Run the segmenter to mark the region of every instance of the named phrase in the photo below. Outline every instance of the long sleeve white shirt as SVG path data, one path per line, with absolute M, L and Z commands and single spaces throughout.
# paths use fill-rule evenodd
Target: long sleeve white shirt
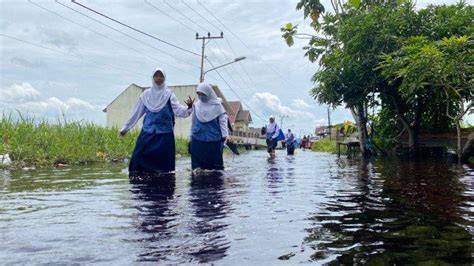
M 140 98 L 137 102 L 132 113 L 130 117 L 125 123 L 120 131 L 123 132 L 127 132 L 134 127 L 140 118 L 145 114 L 146 110 L 146 108 L 143 102 Z M 177 117 L 182 117 L 184 118 L 189 116 L 192 112 L 192 108 L 188 109 L 187 107 L 180 104 L 179 101 L 174 93 L 172 93 L 170 99 L 171 106 L 174 114 Z
M 273 139 L 278 137 L 279 136 L 279 132 L 280 128 L 279 128 L 278 124 L 275 124 L 275 128 L 274 129 L 275 131 L 273 133 L 271 138 Z M 268 129 L 268 124 L 267 126 L 267 131 Z M 267 133 L 271 133 L 273 132 L 269 132 Z

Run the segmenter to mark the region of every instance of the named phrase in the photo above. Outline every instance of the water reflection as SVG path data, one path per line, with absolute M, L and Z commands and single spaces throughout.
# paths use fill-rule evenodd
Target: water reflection
M 284 181 L 284 179 L 282 173 L 279 168 L 280 165 L 278 161 L 274 160 L 268 160 L 266 176 L 267 184 L 268 182 L 268 187 L 270 190 L 270 194 L 275 195 L 279 194 L 282 190 L 281 186 Z
M 192 175 L 189 199 L 191 203 L 194 213 L 193 221 L 191 224 L 195 244 L 189 248 L 188 253 L 200 263 L 207 263 L 219 260 L 226 256 L 226 253 L 230 246 L 230 241 L 224 232 L 229 225 L 225 220 L 228 214 L 231 210 L 225 193 L 224 184 L 224 177 L 221 173 L 215 172 L 215 173 L 203 175 Z
M 266 151 L 245 153 L 229 163 L 225 176 L 191 176 L 188 160 L 179 162 L 176 175 L 153 184 L 130 184 L 123 164 L 119 168 L 92 167 L 45 171 L 0 172 L 0 260 L 4 264 L 30 264 L 105 263 L 123 265 L 148 263 L 171 264 L 185 264 L 194 263 L 236 265 L 245 264 L 272 265 L 285 260 L 292 264 L 311 262 L 318 264 L 359 264 L 370 263 L 378 265 L 429 263 L 434 264 L 471 264 L 474 221 L 474 169 L 456 167 L 440 162 L 411 162 L 392 160 L 363 161 L 340 159 L 328 154 L 304 152 L 292 157 L 279 156 L 273 161 L 265 161 Z
M 162 246 L 163 242 L 168 241 L 174 236 L 174 232 L 173 228 L 177 226 L 176 217 L 177 219 L 176 204 L 174 198 L 176 177 L 173 173 L 151 182 L 143 183 L 136 183 L 132 185 L 131 190 L 133 194 L 134 206 L 138 211 L 137 216 L 134 217 L 134 223 L 141 233 L 140 236 L 144 236 L 134 241 L 143 245 L 144 251 L 138 254 L 138 261 L 159 261 L 164 260 L 173 253 L 173 249 L 169 246 Z
M 329 199 L 322 210 L 311 216 L 310 220 L 314 221 L 312 227 L 307 229 L 308 235 L 303 241 L 317 251 L 310 258 L 315 261 L 337 264 L 370 263 L 379 264 L 409 264 L 421 262 L 471 264 L 471 237 L 466 227 L 459 225 L 466 223 L 464 216 L 465 209 L 460 208 L 464 203 L 473 200 L 462 193 L 466 189 L 460 181 L 460 175 L 446 164 L 427 162 L 386 162 L 348 161 L 345 168 L 338 173 L 348 184 Z

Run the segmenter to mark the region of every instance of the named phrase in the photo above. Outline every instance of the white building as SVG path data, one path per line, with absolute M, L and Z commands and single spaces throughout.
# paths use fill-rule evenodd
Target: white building
M 103 111 L 106 113 L 106 122 L 108 127 L 115 127 L 120 128 L 130 116 L 133 109 L 143 91 L 150 87 L 142 87 L 135 84 L 132 84 L 123 91 L 111 102 L 107 106 Z M 175 94 L 181 104 L 185 105 L 184 102 L 190 95 L 192 98 L 197 97 L 196 92 L 197 85 L 177 85 L 175 86 L 168 86 Z M 176 137 L 180 137 L 187 138 L 190 132 L 191 124 L 191 117 L 186 118 L 177 118 L 174 130 Z M 217 86 L 212 86 L 218 97 L 220 97 L 223 101 L 223 105 L 229 116 L 234 114 L 228 102 L 220 90 Z M 143 116 L 134 128 L 135 129 L 141 129 L 143 122 Z

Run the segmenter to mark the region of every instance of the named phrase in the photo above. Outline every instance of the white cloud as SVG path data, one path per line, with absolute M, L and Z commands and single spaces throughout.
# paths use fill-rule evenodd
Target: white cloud
M 0 89 L 0 97 L 1 101 L 8 102 L 21 102 L 25 101 L 38 99 L 41 93 L 31 86 L 31 84 L 27 83 L 19 83 L 21 84 L 14 83 L 14 84 L 8 87 Z
M 294 99 L 292 105 L 293 107 L 298 108 L 305 109 L 309 109 L 312 107 L 302 99 Z
M 93 110 L 99 108 L 98 106 L 94 106 L 88 102 L 82 100 L 77 98 L 69 98 L 67 102 L 66 103 L 68 106 L 68 108 L 75 109 L 80 109 Z
M 70 119 L 82 119 L 86 118 L 91 120 L 101 112 L 100 106 L 92 104 L 86 101 L 72 97 L 66 100 L 62 100 L 56 97 L 45 97 L 29 83 L 17 83 L 0 90 L 0 103 L 2 107 L 2 113 L 4 112 L 9 113 L 10 111 L 17 110 L 21 113 L 27 115 L 33 115 L 36 117 L 42 117 L 53 120 L 64 115 Z
M 95 121 L 104 121 L 105 115 L 96 113 L 96 106 L 110 102 L 125 88 L 132 83 L 149 86 L 150 81 L 149 74 L 158 66 L 165 67 L 169 84 L 196 84 L 199 79 L 200 58 L 136 33 L 131 34 L 142 42 L 138 42 L 51 1 L 33 1 L 86 27 L 81 27 L 33 5 L 27 1 L 0 1 L 0 10 L 10 10 L 0 14 L 0 27 L 2 33 L 14 38 L 0 37 L 2 60 L 0 67 L 0 101 L 1 107 L 16 109 L 19 105 L 23 108 L 34 109 L 43 114 L 50 112 L 53 116 L 58 114 L 58 110 L 64 110 L 80 118 L 81 114 Z M 272 95 L 259 94 L 248 102 L 263 119 L 268 115 L 288 114 L 294 117 L 296 127 L 312 128 L 317 121 L 327 117 L 326 108 L 304 97 L 313 85 L 310 79 L 318 64 L 310 64 L 301 47 L 308 42 L 298 40 L 293 47 L 287 47 L 281 36 L 280 27 L 289 21 L 299 25 L 301 32 L 314 33 L 307 20 L 303 21 L 303 12 L 294 10 L 298 0 L 286 1 L 232 1 L 217 0 L 201 2 L 233 32 L 223 29 L 225 40 L 212 40 L 205 49 L 216 54 L 217 59 L 206 52 L 214 65 L 227 62 L 223 57 L 247 56 L 246 60 L 225 68 L 234 78 L 224 76 L 233 88 L 252 87 L 251 92 L 236 90 L 240 97 L 246 100 L 255 93 L 271 89 Z M 200 53 L 202 42 L 195 40 L 195 33 L 215 35 L 221 33 L 178 1 L 173 6 L 193 20 L 195 25 L 167 6 L 160 6 L 167 14 L 179 19 L 181 24 L 162 14 L 141 1 L 114 1 L 114 9 L 105 9 L 96 1 L 84 1 L 90 6 L 128 24 L 186 49 Z M 228 100 L 237 100 L 230 89 L 219 77 L 215 71 L 206 76 L 206 82 L 219 85 Z M 350 119 L 350 112 L 341 107 L 331 115 L 332 123 Z M 189 1 L 189 5 L 221 27 L 196 1 Z M 22 40 L 79 56 L 82 60 L 76 57 L 57 53 L 18 40 Z M 111 21 L 104 21 L 113 27 L 129 32 Z M 85 10 L 67 1 L 60 1 L 65 5 Z M 110 65 L 130 70 L 124 71 L 104 65 Z M 254 126 L 259 126 L 265 121 L 255 120 Z M 452 3 L 457 0 L 443 0 L 439 3 Z M 422 7 L 430 1 L 420 0 Z M 324 0 L 325 7 L 331 8 L 329 2 Z M 239 77 L 247 78 L 245 71 L 250 77 L 246 82 Z M 205 70 L 212 67 L 205 61 Z M 307 99 L 304 103 L 296 98 Z M 195 30 L 190 30 L 183 23 Z M 20 82 L 28 82 L 29 86 Z
M 55 97 L 51 97 L 40 101 L 31 101 L 23 103 L 18 105 L 18 109 L 30 112 L 50 114 L 53 113 L 76 112 L 91 111 L 101 109 L 97 106 L 94 106 L 88 102 L 75 98 L 69 98 L 67 101 L 63 101 Z
M 255 93 L 252 98 L 251 103 L 254 108 L 259 110 L 268 114 L 270 110 L 274 115 L 286 115 L 293 119 L 305 119 L 313 121 L 315 118 L 314 114 L 310 112 L 282 105 L 280 98 L 277 96 L 268 92 L 264 92 L 260 93 Z

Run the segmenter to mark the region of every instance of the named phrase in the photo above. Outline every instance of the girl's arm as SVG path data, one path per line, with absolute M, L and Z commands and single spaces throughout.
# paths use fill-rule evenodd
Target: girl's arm
M 179 101 L 174 93 L 172 93 L 170 99 L 171 105 L 174 113 L 176 117 L 180 117 L 185 118 L 189 116 L 192 112 L 192 108 L 187 108 L 187 107 L 180 104 Z
M 224 113 L 219 116 L 219 123 L 222 135 L 222 138 L 227 138 L 229 136 L 228 119 L 228 115 L 225 113 Z
M 146 109 L 141 99 L 139 99 L 135 106 L 133 111 L 130 117 L 125 123 L 120 131 L 121 134 L 124 135 L 131 129 L 135 126 L 138 121 L 144 114 Z

